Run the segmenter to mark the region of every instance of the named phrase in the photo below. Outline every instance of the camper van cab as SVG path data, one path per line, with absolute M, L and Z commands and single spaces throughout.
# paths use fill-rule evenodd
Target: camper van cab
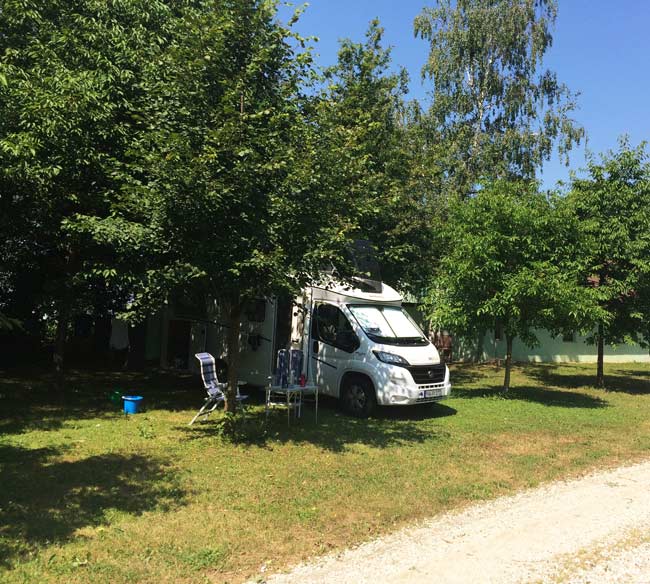
M 292 347 L 302 348 L 306 356 L 307 378 L 318 385 L 320 392 L 340 399 L 343 406 L 351 414 L 362 417 L 368 416 L 376 404 L 391 406 L 433 402 L 447 397 L 451 390 L 448 368 L 441 360 L 437 351 L 404 309 L 400 295 L 388 285 L 380 284 L 380 291 L 366 291 L 341 285 L 313 287 L 306 290 L 304 302 L 306 318 L 300 318 L 299 312 L 294 313 Z

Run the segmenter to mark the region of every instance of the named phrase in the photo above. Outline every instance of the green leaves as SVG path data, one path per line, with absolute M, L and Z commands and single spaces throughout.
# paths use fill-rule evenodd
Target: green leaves
M 531 346 L 536 343 L 534 328 L 557 330 L 581 326 L 578 316 L 590 315 L 593 310 L 590 295 L 580 288 L 578 273 L 571 263 L 573 249 L 566 249 L 576 222 L 568 221 L 556 202 L 537 192 L 535 183 L 501 183 L 488 186 L 469 201 L 455 203 L 450 210 L 449 222 L 446 229 L 450 247 L 442 260 L 438 275 L 432 285 L 429 303 L 432 323 L 439 328 L 446 328 L 462 333 L 475 333 L 494 328 L 498 321 L 510 337 L 519 337 Z
M 0 52 L 3 56 L 0 82 L 0 232 L 4 253 L 0 273 L 9 279 L 0 296 L 0 305 L 11 304 L 12 310 L 36 320 L 41 309 L 55 315 L 60 311 L 70 314 L 93 311 L 124 303 L 129 291 L 120 285 L 133 282 L 134 273 L 142 270 L 150 250 L 137 226 L 151 206 L 140 188 L 137 197 L 127 190 L 126 183 L 143 178 L 140 170 L 127 168 L 147 110 L 149 82 L 163 45 L 168 44 L 176 17 L 164 1 L 129 0 L 111 3 L 88 0 L 73 3 L 56 0 L 43 3 L 5 2 L 0 13 Z
M 632 149 L 624 139 L 618 151 L 589 162 L 589 178 L 574 178 L 571 191 L 565 198 L 544 196 L 536 192 L 534 185 L 518 183 L 495 183 L 467 201 L 452 204 L 446 235 L 451 247 L 441 264 L 438 278 L 432 284 L 429 302 L 432 322 L 437 326 L 465 333 L 482 332 L 501 324 L 508 338 L 520 337 L 528 346 L 536 343 L 535 329 L 545 328 L 554 333 L 577 330 L 590 334 L 589 341 L 599 344 L 599 384 L 602 384 L 603 343 L 639 342 L 647 345 L 650 331 L 650 170 L 644 144 Z
M 618 150 L 601 156 L 599 161 L 592 157 L 588 164 L 588 178 L 574 178 L 566 204 L 579 219 L 581 277 L 582 285 L 591 291 L 602 312 L 598 322 L 602 323 L 605 341 L 614 344 L 629 340 L 643 341 L 643 335 L 647 336 L 650 317 L 650 174 L 645 143 L 634 148 L 623 138 Z
M 300 37 L 277 21 L 275 2 L 248 0 L 234 3 L 191 3 L 181 11 L 171 35 L 171 50 L 158 56 L 160 63 L 143 81 L 147 99 L 143 115 L 149 124 L 140 130 L 124 166 L 125 193 L 140 193 L 147 202 L 141 222 L 150 217 L 156 230 L 142 229 L 156 241 L 148 261 L 149 268 L 162 271 L 174 264 L 192 266 L 193 272 L 178 271 L 179 281 L 166 280 L 170 289 L 157 288 L 164 295 L 172 288 L 201 285 L 214 296 L 247 298 L 295 290 L 338 252 L 349 237 L 348 222 L 355 224 L 354 210 L 346 208 L 347 197 L 329 187 L 328 167 L 322 162 L 328 129 L 320 125 L 317 95 L 305 96 L 305 87 L 312 82 L 311 58 Z M 132 310 L 145 309 L 135 302 Z
M 445 173 L 446 190 L 466 198 L 483 179 L 533 178 L 538 167 L 549 158 L 555 146 L 563 156 L 585 135 L 569 116 L 575 105 L 575 96 L 558 81 L 554 73 L 542 68 L 542 60 L 552 41 L 550 30 L 555 20 L 557 9 L 555 0 L 499 0 L 487 3 L 481 0 L 440 1 L 432 8 L 425 8 L 415 20 L 415 33 L 430 44 L 429 57 L 422 76 L 431 80 L 433 101 L 428 114 L 431 140 L 441 145 L 435 154 Z
M 392 72 L 390 49 L 383 48 L 383 30 L 377 20 L 370 22 L 364 42 L 341 41 L 337 63 L 325 71 L 318 107 L 320 175 L 332 196 L 339 197 L 347 213 L 348 231 L 376 243 L 384 279 L 402 289 L 417 289 L 428 272 L 418 268 L 417 261 L 428 257 L 431 252 L 430 195 L 418 182 L 415 159 L 419 150 L 406 118 L 406 71 Z

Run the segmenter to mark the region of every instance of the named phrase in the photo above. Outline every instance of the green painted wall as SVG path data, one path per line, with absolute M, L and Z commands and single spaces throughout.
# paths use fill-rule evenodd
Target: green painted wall
M 562 336 L 553 336 L 547 331 L 541 330 L 536 333 L 540 342 L 539 346 L 531 349 L 517 339 L 513 342 L 513 360 L 520 362 L 572 362 L 589 363 L 596 362 L 597 356 L 596 346 L 587 344 L 584 336 L 575 335 L 575 341 L 571 342 L 563 340 Z M 504 359 L 506 346 L 505 339 L 494 341 L 494 333 L 491 331 L 484 335 L 480 349 L 476 340 L 459 338 L 454 340 L 454 351 L 453 360 L 458 361 L 488 361 L 496 359 Z M 605 346 L 605 361 L 610 363 L 619 362 L 650 362 L 650 355 L 648 351 L 636 344 L 630 345 Z

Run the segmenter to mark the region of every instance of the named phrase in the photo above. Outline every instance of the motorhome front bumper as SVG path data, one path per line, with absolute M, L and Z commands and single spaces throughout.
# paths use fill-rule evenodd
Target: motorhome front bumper
M 378 392 L 378 400 L 381 405 L 414 405 L 420 403 L 429 403 L 442 400 L 449 396 L 451 392 L 451 386 L 448 369 L 445 367 L 443 380 L 433 383 L 416 384 L 409 370 L 407 368 L 392 366 L 388 382 L 383 385 L 383 391 Z
M 429 403 L 439 401 L 448 397 L 451 392 L 451 383 L 441 383 L 422 386 L 418 386 L 417 389 L 407 389 L 403 386 L 399 386 L 392 388 L 387 388 L 385 399 L 381 400 L 382 405 L 412 405 L 420 403 Z
M 451 389 L 451 383 L 442 383 L 418 386 L 418 392 L 417 403 L 426 403 L 440 400 L 449 396 Z

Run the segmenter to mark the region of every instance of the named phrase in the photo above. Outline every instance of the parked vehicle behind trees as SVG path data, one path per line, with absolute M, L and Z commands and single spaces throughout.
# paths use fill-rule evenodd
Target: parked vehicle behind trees
M 243 310 L 240 329 L 243 341 L 239 346 L 237 360 L 239 378 L 252 385 L 264 386 L 274 372 L 277 350 L 286 348 L 301 349 L 305 356 L 302 372 L 309 383 L 317 384 L 321 393 L 338 398 L 343 409 L 355 416 L 364 417 L 371 415 L 377 405 L 395 406 L 434 402 L 449 396 L 451 389 L 449 370 L 434 347 L 401 305 L 403 299 L 393 288 L 378 281 L 372 290 L 356 281 L 344 285 L 330 279 L 308 286 L 294 299 L 279 297 L 256 300 L 254 308 Z M 192 342 L 194 351 L 208 351 L 230 363 L 231 356 L 227 350 L 227 328 L 221 325 L 218 310 L 213 310 Z

